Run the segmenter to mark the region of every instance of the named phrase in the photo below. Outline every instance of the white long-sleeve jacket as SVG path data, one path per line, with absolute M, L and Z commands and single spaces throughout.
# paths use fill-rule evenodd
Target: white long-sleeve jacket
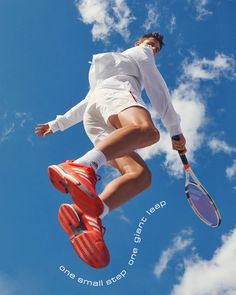
M 180 117 L 174 110 L 169 92 L 165 82 L 162 76 L 156 67 L 154 55 L 151 46 L 147 45 L 139 45 L 141 46 L 136 46 L 120 53 L 111 52 L 93 55 L 93 59 L 89 73 L 89 78 L 90 90 L 84 100 L 80 102 L 63 115 L 58 115 L 55 120 L 48 122 L 53 132 L 60 130 L 62 131 L 83 120 L 83 115 L 89 102 L 89 98 L 96 87 L 112 87 L 113 81 L 128 81 L 132 87 L 132 89 L 137 96 L 141 98 L 141 93 L 143 89 L 145 89 L 153 108 L 159 115 L 163 123 L 168 130 L 171 136 L 182 133 L 180 125 Z

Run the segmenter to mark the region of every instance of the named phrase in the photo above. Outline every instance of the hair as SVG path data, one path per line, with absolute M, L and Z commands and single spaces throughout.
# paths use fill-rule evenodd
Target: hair
M 153 33 L 149 33 L 142 35 L 139 39 L 139 41 L 143 42 L 145 40 L 151 37 L 155 38 L 160 44 L 160 49 L 164 46 L 164 42 L 163 41 L 164 37 L 161 33 L 157 32 L 151 32 Z

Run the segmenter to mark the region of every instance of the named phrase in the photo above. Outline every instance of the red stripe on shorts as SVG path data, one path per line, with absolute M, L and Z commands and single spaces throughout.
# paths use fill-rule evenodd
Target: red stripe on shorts
M 136 98 L 131 91 L 129 91 L 131 95 L 135 101 L 136 103 L 137 101 L 137 99 Z

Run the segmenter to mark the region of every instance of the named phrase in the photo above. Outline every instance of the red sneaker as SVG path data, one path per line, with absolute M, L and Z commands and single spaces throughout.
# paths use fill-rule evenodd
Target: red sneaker
M 49 177 L 53 185 L 59 190 L 64 193 L 70 193 L 74 202 L 76 203 L 80 210 L 86 214 L 93 216 L 98 216 L 102 214 L 103 210 L 103 205 L 99 197 L 97 196 L 95 186 L 97 181 L 97 177 L 93 168 L 77 164 L 75 164 L 71 159 L 65 162 L 58 165 L 52 165 L 48 167 L 48 171 Z
M 98 217 L 94 218 L 84 214 L 81 214 L 79 209 L 76 204 L 71 205 L 69 204 L 62 204 L 59 209 L 58 215 L 59 221 L 62 227 L 70 237 L 71 243 L 75 251 L 82 260 L 86 263 L 95 268 L 101 268 L 106 266 L 109 264 L 110 258 L 109 252 L 105 244 L 103 236 L 104 235 L 103 231 L 104 227 L 102 225 L 101 219 Z

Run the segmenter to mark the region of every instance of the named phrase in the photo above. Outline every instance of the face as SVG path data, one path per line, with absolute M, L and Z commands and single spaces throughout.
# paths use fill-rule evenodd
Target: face
M 142 42 L 138 41 L 136 42 L 136 46 L 140 46 L 138 45 L 143 44 L 151 45 L 153 50 L 153 54 L 156 55 L 157 55 L 161 48 L 160 45 L 159 41 L 155 40 L 157 39 L 153 37 L 148 37 L 150 38 L 146 39 L 143 41 Z

